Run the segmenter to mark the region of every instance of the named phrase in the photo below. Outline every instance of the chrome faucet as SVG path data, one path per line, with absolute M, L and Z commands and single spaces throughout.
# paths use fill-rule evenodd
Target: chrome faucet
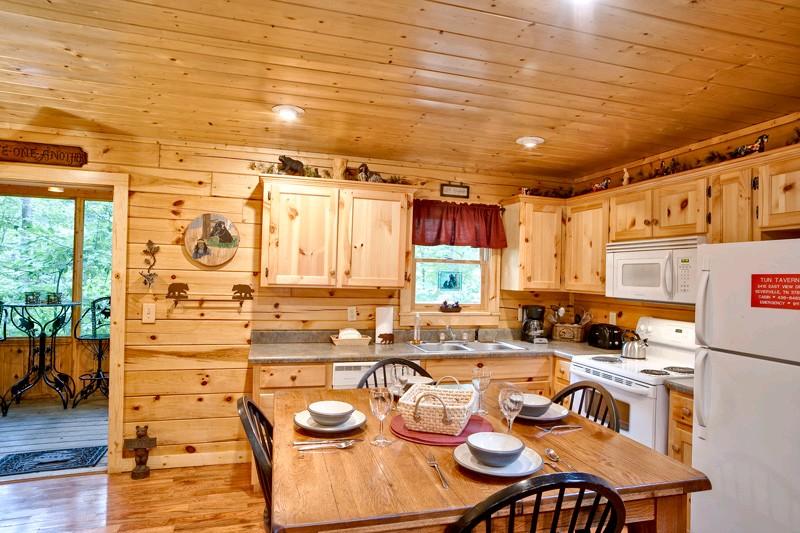
M 450 340 L 453 341 L 457 340 L 456 337 L 456 335 L 449 324 L 445 328 L 446 333 L 450 336 Z

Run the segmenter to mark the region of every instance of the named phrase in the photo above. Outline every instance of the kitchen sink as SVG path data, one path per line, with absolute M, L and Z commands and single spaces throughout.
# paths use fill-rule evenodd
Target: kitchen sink
M 523 348 L 519 347 L 503 342 L 479 342 L 471 343 L 470 346 L 476 351 L 487 351 L 491 352 L 498 351 L 506 351 L 523 350 Z
M 444 342 L 423 342 L 417 345 L 407 343 L 425 352 L 434 353 L 461 352 L 465 351 L 469 352 L 473 351 L 488 352 L 498 352 L 522 350 L 522 348 L 503 342 L 469 342 L 448 341 Z
M 419 344 L 407 343 L 424 352 L 437 353 L 457 352 L 464 351 L 473 351 L 473 349 L 467 346 L 466 343 L 450 342 L 423 342 Z

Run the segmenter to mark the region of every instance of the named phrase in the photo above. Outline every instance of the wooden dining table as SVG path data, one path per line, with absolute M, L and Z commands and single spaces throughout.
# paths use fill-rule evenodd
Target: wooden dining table
M 369 440 L 378 433 L 379 423 L 370 413 L 368 390 L 293 391 L 278 392 L 275 399 L 272 504 L 272 527 L 275 532 L 390 531 L 441 532 L 464 512 L 497 491 L 522 478 L 499 478 L 475 473 L 460 466 L 454 460 L 452 447 L 423 445 L 406 441 L 390 434 L 388 421 L 399 413 L 393 411 L 385 422 L 386 432 L 395 442 L 383 448 L 370 445 Z M 543 435 L 534 425 L 546 426 L 555 424 L 536 424 L 518 419 L 513 425 L 513 434 L 544 458 L 545 448 L 554 448 L 561 457 L 557 467 L 598 475 L 612 484 L 625 501 L 628 532 L 686 532 L 688 494 L 712 488 L 708 478 L 703 473 L 571 412 L 560 424 L 580 424 L 584 429 L 567 433 Z M 317 437 L 295 427 L 293 416 L 311 402 L 324 399 L 347 401 L 368 416 L 364 428 L 345 435 L 364 440 L 347 449 L 334 449 L 300 452 L 293 446 L 292 441 Z M 486 394 L 487 420 L 499 431 L 504 431 L 506 423 L 501 417 L 497 401 L 499 386 L 492 383 Z M 435 470 L 426 461 L 430 453 L 437 459 L 450 487 L 444 488 Z M 534 476 L 553 473 L 555 469 L 545 464 Z

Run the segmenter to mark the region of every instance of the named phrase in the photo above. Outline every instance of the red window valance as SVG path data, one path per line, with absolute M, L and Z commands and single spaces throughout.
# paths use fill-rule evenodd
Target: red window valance
M 445 245 L 468 246 L 482 248 L 503 248 L 508 246 L 502 220 L 500 207 L 495 205 L 457 203 L 418 199 L 413 202 L 413 244 L 430 246 Z

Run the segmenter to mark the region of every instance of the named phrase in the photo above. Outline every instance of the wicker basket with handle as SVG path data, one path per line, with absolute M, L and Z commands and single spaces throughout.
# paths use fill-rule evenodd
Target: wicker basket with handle
M 475 390 L 471 388 L 462 388 L 442 387 L 433 385 L 415 384 L 398 401 L 397 407 L 407 428 L 416 431 L 458 436 L 465 428 L 473 412 L 473 405 L 477 396 Z

